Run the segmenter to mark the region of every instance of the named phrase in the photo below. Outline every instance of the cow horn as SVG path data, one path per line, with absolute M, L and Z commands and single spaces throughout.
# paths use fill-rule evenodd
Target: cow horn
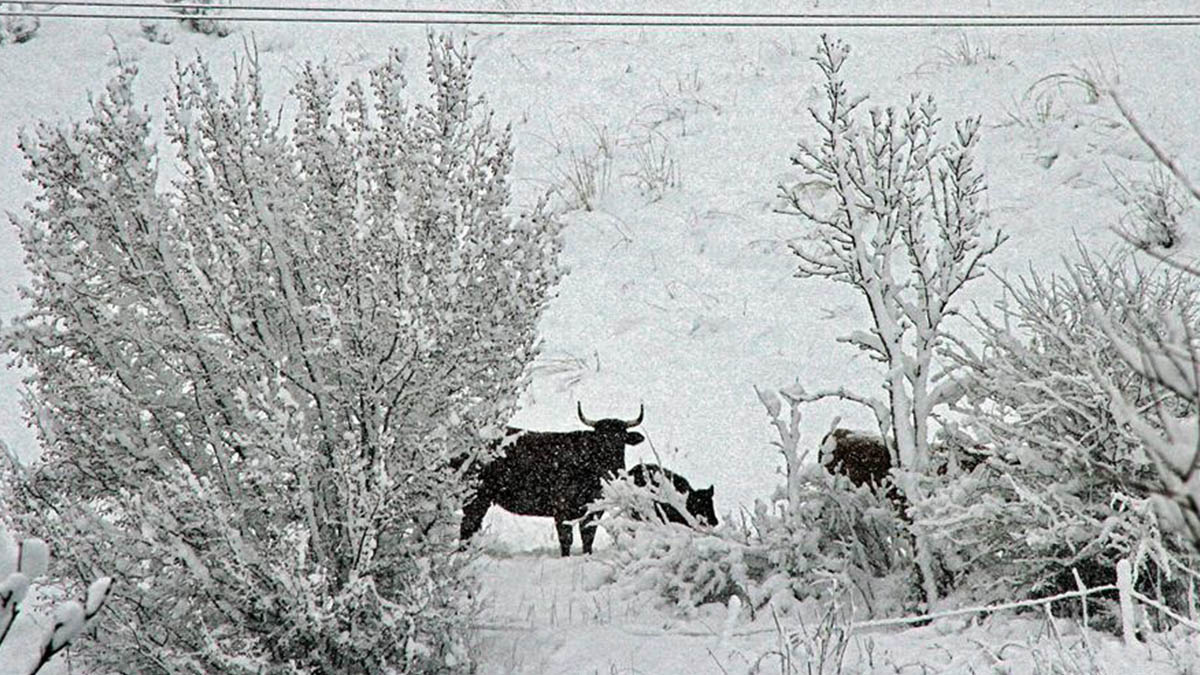
M 641 404 L 639 408 L 639 414 L 635 420 L 626 423 L 626 428 L 634 427 L 638 425 L 643 421 L 644 415 L 644 404 Z
M 595 427 L 597 422 L 593 420 L 590 420 L 583 415 L 582 407 L 581 402 L 577 401 L 577 410 L 578 416 L 581 422 L 586 425 L 590 427 Z

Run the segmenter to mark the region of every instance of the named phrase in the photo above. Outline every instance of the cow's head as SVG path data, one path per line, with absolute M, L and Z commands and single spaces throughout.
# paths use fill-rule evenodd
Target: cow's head
M 715 527 L 718 523 L 713 500 L 714 494 L 714 486 L 705 489 L 695 489 L 688 493 L 686 504 L 687 511 L 701 524 L 705 524 Z
M 638 416 L 630 421 L 618 419 L 610 419 L 592 420 L 586 417 L 582 410 L 581 402 L 577 402 L 577 411 L 580 421 L 593 429 L 600 435 L 613 437 L 624 438 L 624 445 L 637 445 L 644 441 L 644 436 L 638 432 L 628 431 L 629 428 L 639 425 L 644 417 L 644 405 L 640 406 Z

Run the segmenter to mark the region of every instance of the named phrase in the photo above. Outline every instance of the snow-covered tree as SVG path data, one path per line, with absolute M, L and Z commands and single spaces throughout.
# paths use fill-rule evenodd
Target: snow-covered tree
M 1125 402 L 1128 411 L 1167 410 L 1176 416 L 1189 414 L 1195 403 L 1157 387 L 1124 357 L 1093 308 L 1104 306 L 1107 318 L 1139 336 L 1166 336 L 1172 324 L 1160 313 L 1168 307 L 1175 319 L 1192 326 L 1200 315 L 1200 287 L 1184 274 L 1140 269 L 1127 257 L 1099 258 L 1082 251 L 1064 274 L 1047 277 L 1032 273 L 1015 282 L 1005 282 L 1005 295 L 994 313 L 973 319 L 982 347 L 973 348 L 963 341 L 950 351 L 967 393 L 955 406 L 965 430 L 985 448 L 989 459 L 976 471 L 940 482 L 933 497 L 913 509 L 916 530 L 929 538 L 956 584 L 981 601 L 1048 595 L 1076 589 L 1076 573 L 1086 586 L 1113 584 L 1117 559 L 1134 558 L 1145 585 L 1169 583 L 1173 564 L 1188 553 L 1178 539 L 1163 533 L 1149 499 L 1156 480 L 1153 453 L 1113 400 Z
M 892 454 L 899 485 L 912 503 L 921 500 L 918 476 L 929 468 L 929 424 L 933 413 L 962 392 L 934 356 L 947 339 L 945 320 L 953 314 L 956 295 L 985 270 L 984 259 L 1005 240 L 1000 232 L 987 233 L 979 200 L 985 185 L 973 159 L 980 120 L 968 119 L 955 124 L 949 143 L 937 140 L 940 121 L 933 99 L 913 96 L 905 108 L 872 109 L 866 119 L 857 112 L 864 99 L 850 97 L 841 73 L 850 48 L 824 36 L 814 60 L 823 73 L 827 109 L 809 111 L 822 130 L 819 143 L 801 142 L 792 160 L 804 176 L 795 186 L 782 186 L 783 212 L 798 215 L 810 225 L 792 249 L 799 259 L 798 278 L 825 278 L 852 286 L 866 302 L 873 324 L 838 339 L 860 348 L 883 366 L 883 397 L 841 388 L 795 392 L 806 401 L 835 397 L 866 405 L 873 413 Z M 935 600 L 937 594 L 927 573 L 925 587 L 927 600 Z M 822 188 L 828 197 L 815 203 L 807 196 Z
M 177 67 L 162 135 L 178 155 L 173 163 L 154 146 L 150 116 L 130 95 L 135 69 L 126 67 L 93 102 L 89 118 L 66 127 L 41 126 L 20 139 L 40 195 L 16 221 L 34 282 L 23 292 L 32 307 L 7 334 L 6 347 L 31 369 L 32 410 L 45 452 L 18 487 L 18 526 L 56 543 L 61 568 L 114 575 L 121 580 L 97 628 L 102 648 L 86 648 L 83 656 L 101 668 L 142 673 L 367 672 L 438 672 L 468 668 L 465 634 L 473 603 L 453 520 L 464 486 L 449 466 L 448 457 L 477 451 L 510 415 L 535 352 L 535 325 L 558 275 L 559 226 L 538 207 L 519 216 L 510 212 L 511 136 L 470 90 L 472 59 L 465 46 L 430 36 L 428 69 L 432 97 L 409 104 L 398 51 L 373 70 L 367 87 L 355 80 L 342 88 L 327 67 L 305 64 L 290 95 L 296 111 L 289 124 L 263 104 L 263 83 L 253 55 L 235 69 L 232 85 L 221 87 L 202 59 Z

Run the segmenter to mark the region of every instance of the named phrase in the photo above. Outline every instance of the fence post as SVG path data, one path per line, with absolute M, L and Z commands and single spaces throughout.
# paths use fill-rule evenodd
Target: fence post
M 1124 641 L 1128 646 L 1135 643 L 1132 589 L 1132 579 L 1130 563 L 1128 559 L 1122 559 L 1117 562 L 1116 568 L 1122 631 Z

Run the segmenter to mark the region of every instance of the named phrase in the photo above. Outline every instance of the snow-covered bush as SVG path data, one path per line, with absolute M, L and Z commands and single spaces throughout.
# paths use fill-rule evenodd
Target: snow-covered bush
M 797 383 L 776 393 L 755 389 L 780 440 L 773 441 L 785 462 L 786 482 L 772 499 L 772 507 L 759 501 L 749 520 L 750 539 L 761 548 L 775 575 L 766 581 L 760 597 L 776 599 L 775 607 L 787 606 L 779 592 L 786 587 L 793 599 L 813 598 L 844 601 L 850 612 L 870 617 L 899 613 L 908 603 L 906 588 L 912 588 L 912 545 L 907 529 L 889 495 L 889 487 L 854 486 L 846 476 L 834 476 L 818 463 L 808 462 L 808 456 L 815 448 L 803 445 L 800 430 L 804 393 Z
M 686 616 L 704 603 L 725 602 L 735 595 L 747 604 L 752 614 L 766 607 L 787 615 L 805 599 L 838 600 L 862 618 L 895 615 L 911 603 L 907 591 L 913 587 L 912 555 L 906 530 L 887 498 L 866 487 L 833 484 L 837 480 L 819 467 L 810 466 L 800 481 L 801 507 L 790 511 L 782 500 L 772 506 L 760 501 L 743 522 L 727 522 L 713 531 L 698 531 L 679 524 L 634 519 L 620 505 L 625 502 L 631 510 L 648 508 L 637 497 L 606 489 L 604 526 L 617 538 L 612 555 L 618 570 L 617 585 L 631 591 L 650 593 Z
M 624 524 L 619 547 L 615 549 L 614 557 L 619 573 L 616 583 L 627 591 L 651 593 L 682 614 L 691 615 L 701 605 L 715 602 L 724 604 L 733 596 L 746 597 L 756 606 L 757 577 L 762 578 L 763 567 L 754 564 L 754 550 L 736 539 L 719 534 L 695 532 L 682 525 L 649 521 L 636 521 L 637 525 Z M 628 518 L 622 515 L 614 520 Z
M 934 355 L 948 339 L 946 319 L 955 313 L 956 294 L 985 271 L 984 260 L 1005 240 L 1001 232 L 985 233 L 985 214 L 979 203 L 984 181 L 973 160 L 980 125 L 977 118 L 955 123 L 949 142 L 938 139 L 940 119 L 933 99 L 913 96 L 905 108 L 873 109 L 866 118 L 857 111 L 864 98 L 851 98 L 841 74 L 850 48 L 823 36 L 814 60 L 823 73 L 827 110 L 809 110 L 822 132 L 817 143 L 801 141 L 792 161 L 803 174 L 796 186 L 781 186 L 782 212 L 799 216 L 809 225 L 792 248 L 799 259 L 798 278 L 823 278 L 850 285 L 865 299 L 874 324 L 840 338 L 882 364 L 883 398 L 839 388 L 815 391 L 794 387 L 796 398 L 807 402 L 834 397 L 864 405 L 872 411 L 891 453 L 897 484 L 911 504 L 923 499 L 919 477 L 930 468 L 929 427 L 934 411 L 961 394 L 957 383 Z M 924 570 L 925 597 L 931 603 L 937 598 L 926 549 L 917 538 L 918 563 Z M 826 195 L 815 203 L 810 195 L 822 187 Z
M 34 16 L 6 15 L 0 21 L 0 45 L 7 43 L 23 43 L 33 39 L 40 27 L 40 18 Z M 30 3 L 0 3 L 0 10 L 20 11 L 27 8 Z
M 254 59 L 235 68 L 233 84 L 222 88 L 202 60 L 176 67 L 163 135 L 178 154 L 173 166 L 152 143 L 151 119 L 130 93 L 136 70 L 128 66 L 94 99 L 92 116 L 68 127 L 43 126 L 20 137 L 39 196 L 16 221 L 34 282 L 23 294 L 32 307 L 6 336 L 6 347 L 34 373 L 29 382 L 44 455 L 18 487 L 18 526 L 56 543 L 62 569 L 102 569 L 122 580 L 97 628 L 105 649 L 84 649 L 84 656 L 102 670 L 151 673 L 336 672 L 437 672 L 469 668 L 465 634 L 474 603 L 454 520 L 465 486 L 448 467 L 448 457 L 478 450 L 510 415 L 535 351 L 535 325 L 558 274 L 559 226 L 539 208 L 518 216 L 509 213 L 510 131 L 495 127 L 483 100 L 470 93 L 472 59 L 464 46 L 429 36 L 430 101 L 409 104 L 398 50 L 371 72 L 369 84 L 339 86 L 329 68 L 305 64 L 291 93 L 295 115 L 289 127 L 263 103 L 263 84 Z
M 1196 554 L 1200 554 L 1200 413 L 1200 354 L 1193 317 L 1166 306 L 1159 317 L 1166 330 L 1147 332 L 1136 326 L 1122 326 L 1107 308 L 1097 302 L 1092 311 L 1114 347 L 1129 366 L 1146 379 L 1154 390 L 1178 397 L 1189 404 L 1186 412 L 1159 404 L 1139 407 L 1120 390 L 1112 389 L 1109 393 L 1113 412 L 1143 444 L 1158 479 L 1152 487 L 1154 507 L 1164 527 L 1187 538 Z M 1169 175 L 1163 179 L 1183 188 L 1190 209 L 1200 203 L 1200 190 L 1175 159 L 1166 153 L 1147 132 L 1116 90 L 1093 82 L 1092 86 L 1107 95 L 1126 122 Z M 1200 267 L 1176 260 L 1160 249 L 1142 246 L 1137 238 L 1117 227 L 1118 233 L 1154 257 L 1200 284 Z
M 603 511 L 605 528 L 615 539 L 612 558 L 618 572 L 617 585 L 632 593 L 647 592 L 662 599 L 683 614 L 691 614 L 698 606 L 713 602 L 725 602 L 734 595 L 747 596 L 752 584 L 743 556 L 747 548 L 744 539 L 738 539 L 734 531 L 699 531 L 683 524 L 663 521 L 656 503 L 670 504 L 687 519 L 686 496 L 677 494 L 667 481 L 656 488 L 653 484 L 639 486 L 623 473 L 604 484 L 601 498 L 592 504 L 591 511 Z
M 865 486 L 857 489 L 843 476 L 832 476 L 818 465 L 798 463 L 789 466 L 786 494 L 781 488 L 769 504 L 761 501 L 738 522 L 725 522 L 720 528 L 699 531 L 644 515 L 654 513 L 656 501 L 670 503 L 684 512 L 683 497 L 665 490 L 656 493 L 625 480 L 606 482 L 603 495 L 592 507 L 605 513 L 604 525 L 617 542 L 612 556 L 619 569 L 618 584 L 634 591 L 649 591 L 686 615 L 703 603 L 725 602 L 734 595 L 745 601 L 752 614 L 767 606 L 786 615 L 806 599 L 840 602 L 863 618 L 895 614 L 909 605 L 906 589 L 912 588 L 912 554 L 906 527 L 885 493 Z M 791 408 L 791 423 L 779 419 L 779 399 L 761 391 L 758 395 L 775 415 L 773 420 L 781 439 L 777 444 L 785 456 L 804 458 L 793 445 L 799 440 L 799 400 L 780 392 Z
M 229 4 L 228 0 L 163 0 L 173 11 L 181 16 L 180 22 L 188 29 L 197 33 L 219 37 L 225 37 L 233 33 L 233 26 L 230 21 L 217 18 L 220 14 L 219 6 Z M 202 4 L 204 7 L 196 7 Z
M 917 599 L 909 592 L 916 588 L 912 541 L 905 524 L 883 490 L 853 486 L 845 476 L 833 476 L 818 465 L 807 465 L 797 479 L 798 508 L 779 498 L 772 506 L 758 502 L 751 520 L 753 531 L 750 542 L 763 551 L 772 575 L 763 580 L 758 594 L 763 600 L 774 599 L 776 607 L 787 608 L 787 597 L 800 600 L 812 598 L 843 603 L 855 618 L 893 617 L 911 609 Z
M 1077 589 L 1076 573 L 1087 587 L 1115 583 L 1115 561 L 1131 557 L 1140 573 L 1141 588 L 1161 594 L 1170 606 L 1179 607 L 1185 586 L 1172 565 L 1189 554 L 1179 538 L 1163 532 L 1149 498 L 1156 479 L 1154 463 L 1144 443 L 1110 402 L 1115 393 L 1135 411 L 1162 407 L 1176 416 L 1194 414 L 1195 402 L 1157 388 L 1122 356 L 1092 308 L 1102 306 L 1110 321 L 1140 336 L 1165 336 L 1169 327 L 1161 312 L 1167 308 L 1181 323 L 1194 326 L 1200 311 L 1200 286 L 1184 274 L 1140 269 L 1126 257 L 1099 258 L 1083 253 L 1065 274 L 1046 277 L 1033 273 L 1015 282 L 1005 282 L 1006 292 L 994 317 L 980 316 L 973 320 L 983 347 L 971 348 L 964 341 L 951 350 L 968 393 L 955 407 L 964 415 L 963 428 L 993 455 L 973 471 L 945 480 L 929 477 L 931 498 L 913 508 L 914 527 L 932 542 L 945 569 L 962 591 L 981 601 L 1050 595 Z
M 1181 219 L 1192 207 L 1191 202 L 1185 199 L 1174 177 L 1157 165 L 1145 179 L 1128 179 L 1123 181 L 1114 175 L 1115 182 L 1120 191 L 1118 196 L 1127 209 L 1121 221 L 1122 232 L 1126 239 L 1134 243 L 1140 248 L 1157 248 L 1168 249 L 1176 246 L 1181 238 Z
M 1200 557 L 1200 421 L 1200 391 L 1197 387 L 1200 357 L 1196 341 L 1195 324 L 1187 324 L 1175 315 L 1163 314 L 1168 329 L 1160 335 L 1148 335 L 1115 323 L 1098 308 L 1097 313 L 1106 334 L 1122 358 L 1148 380 L 1156 392 L 1167 392 L 1188 402 L 1189 406 L 1183 411 L 1156 402 L 1151 405 L 1137 406 L 1122 390 L 1110 390 L 1113 414 L 1142 442 L 1149 461 L 1153 465 L 1157 482 L 1151 486 L 1153 507 L 1164 529 L 1183 536 L 1190 541 L 1194 555 Z

